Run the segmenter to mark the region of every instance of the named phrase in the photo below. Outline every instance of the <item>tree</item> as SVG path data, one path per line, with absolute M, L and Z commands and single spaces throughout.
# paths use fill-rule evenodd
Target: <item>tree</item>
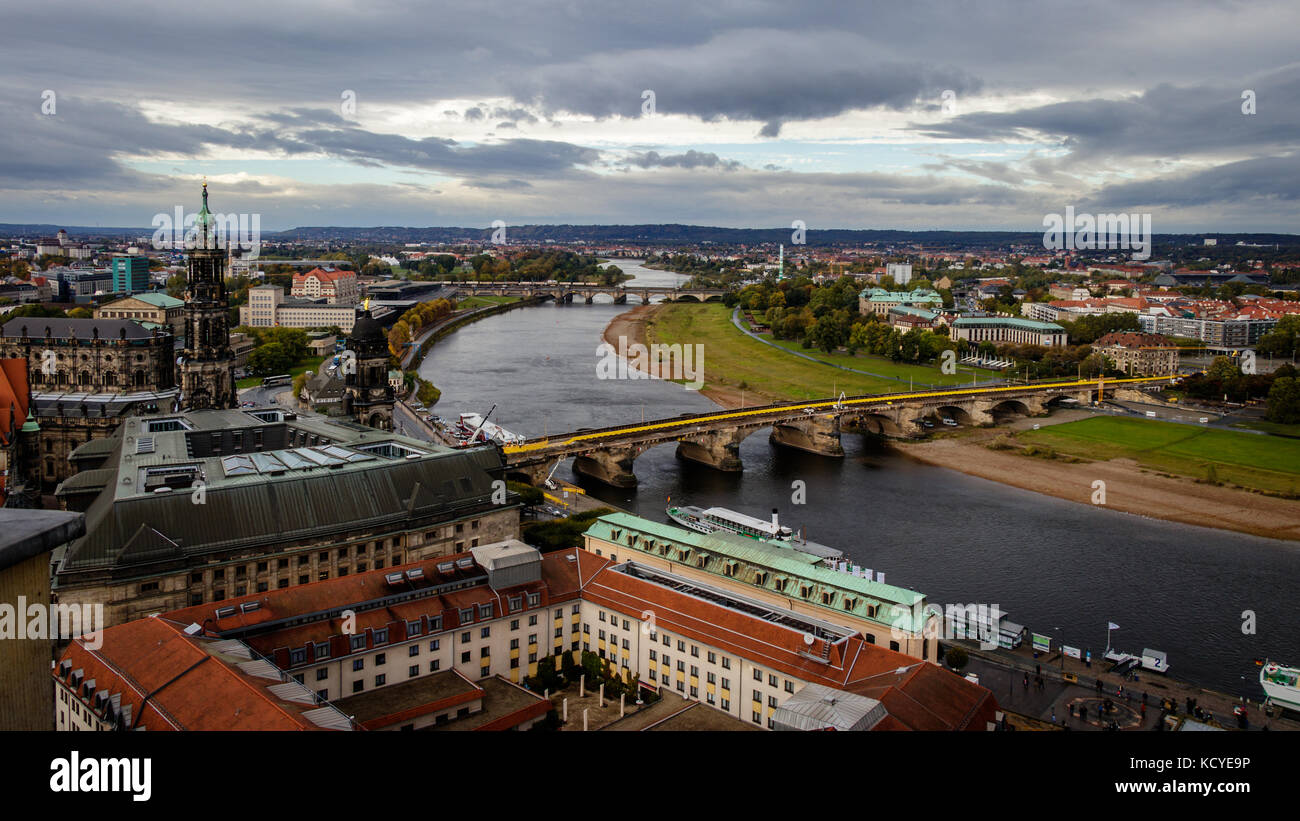
M 87 308 L 83 307 L 77 307 L 68 312 L 68 317 L 70 318 L 85 319 L 93 317 L 93 312 Z
M 1283 424 L 1293 424 L 1300 423 L 1300 379 L 1293 377 L 1276 377 L 1268 394 L 1267 403 L 1266 418 L 1271 421 Z
M 258 347 L 249 355 L 248 364 L 249 370 L 258 375 L 278 374 L 288 371 L 297 361 L 297 357 L 293 356 L 291 350 L 281 343 L 273 342 Z
M 1300 344 L 1300 315 L 1294 314 L 1289 314 L 1282 317 L 1271 331 L 1260 338 L 1256 347 L 1257 352 L 1278 357 L 1290 357 L 1295 355 Z
M 945 659 L 949 667 L 954 670 L 958 671 L 965 667 L 969 660 L 969 654 L 964 648 L 957 646 L 952 646 L 947 648 L 945 655 Z

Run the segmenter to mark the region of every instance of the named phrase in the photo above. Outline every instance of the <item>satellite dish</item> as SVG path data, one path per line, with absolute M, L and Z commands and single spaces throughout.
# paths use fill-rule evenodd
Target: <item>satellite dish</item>
M 811 646 L 815 641 L 815 637 L 810 633 L 804 633 L 803 639 L 805 644 Z

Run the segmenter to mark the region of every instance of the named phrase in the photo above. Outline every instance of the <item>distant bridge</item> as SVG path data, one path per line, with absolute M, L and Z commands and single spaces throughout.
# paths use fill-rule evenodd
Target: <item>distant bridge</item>
M 616 487 L 634 487 L 637 481 L 632 468 L 636 457 L 653 446 L 675 441 L 679 456 L 724 471 L 739 471 L 743 469 L 738 446 L 755 431 L 771 427 L 771 443 L 830 456 L 844 456 L 839 434 L 843 431 L 912 438 L 922 432 L 921 420 L 936 414 L 963 424 L 986 426 L 1008 416 L 1043 416 L 1066 399 L 1085 404 L 1102 399 L 1107 390 L 1172 382 L 1178 375 L 1151 377 L 1062 381 L 993 387 L 953 388 L 775 404 L 676 417 L 607 428 L 582 430 L 504 448 L 509 474 L 540 485 L 556 462 L 575 456 L 574 471 Z
M 639 296 L 642 304 L 649 304 L 651 296 L 661 296 L 672 301 L 691 299 L 702 302 L 720 300 L 727 291 L 719 288 L 685 288 L 678 286 L 637 286 L 624 283 L 608 285 L 602 283 L 578 282 L 501 281 L 491 282 L 463 281 L 438 283 L 445 288 L 453 289 L 458 295 L 479 295 L 537 297 L 549 297 L 560 303 L 571 303 L 575 297 L 582 297 L 587 304 L 592 304 L 594 296 L 603 294 L 611 297 L 616 304 L 626 303 L 629 296 Z

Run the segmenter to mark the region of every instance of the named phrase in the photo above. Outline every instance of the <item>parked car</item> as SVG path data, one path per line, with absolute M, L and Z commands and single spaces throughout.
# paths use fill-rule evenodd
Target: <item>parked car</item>
M 945 417 L 940 421 L 946 426 L 958 426 L 958 423 L 954 420 L 950 418 Z

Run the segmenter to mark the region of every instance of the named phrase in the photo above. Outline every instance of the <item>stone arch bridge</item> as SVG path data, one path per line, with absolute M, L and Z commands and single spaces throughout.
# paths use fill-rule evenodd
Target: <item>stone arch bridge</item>
M 669 301 L 720 301 L 725 293 L 724 289 L 696 288 L 686 288 L 667 286 L 636 286 L 623 284 L 607 285 L 596 283 L 558 283 L 519 281 L 515 282 L 454 282 L 444 283 L 445 287 L 453 289 L 457 295 L 466 296 L 480 295 L 534 297 L 548 297 L 559 303 L 571 303 L 578 297 L 590 305 L 596 295 L 609 295 L 616 304 L 625 304 L 630 297 L 639 297 L 642 304 L 649 304 L 651 296 L 660 296 Z
M 583 430 L 504 448 L 509 476 L 540 485 L 557 462 L 575 456 L 575 471 L 615 487 L 634 487 L 637 482 L 633 469 L 635 458 L 653 446 L 676 441 L 679 456 L 726 472 L 743 470 L 738 448 L 747 437 L 762 429 L 771 428 L 770 443 L 829 456 L 842 456 L 841 432 L 853 432 L 900 438 L 920 436 L 924 430 L 922 420 L 936 417 L 953 420 L 959 425 L 989 426 L 1012 416 L 1046 416 L 1055 405 L 1088 404 L 1102 400 L 1110 391 L 1168 384 L 1175 376 L 1063 381 L 994 387 L 958 388 L 785 403 L 683 416 L 609 428 Z

